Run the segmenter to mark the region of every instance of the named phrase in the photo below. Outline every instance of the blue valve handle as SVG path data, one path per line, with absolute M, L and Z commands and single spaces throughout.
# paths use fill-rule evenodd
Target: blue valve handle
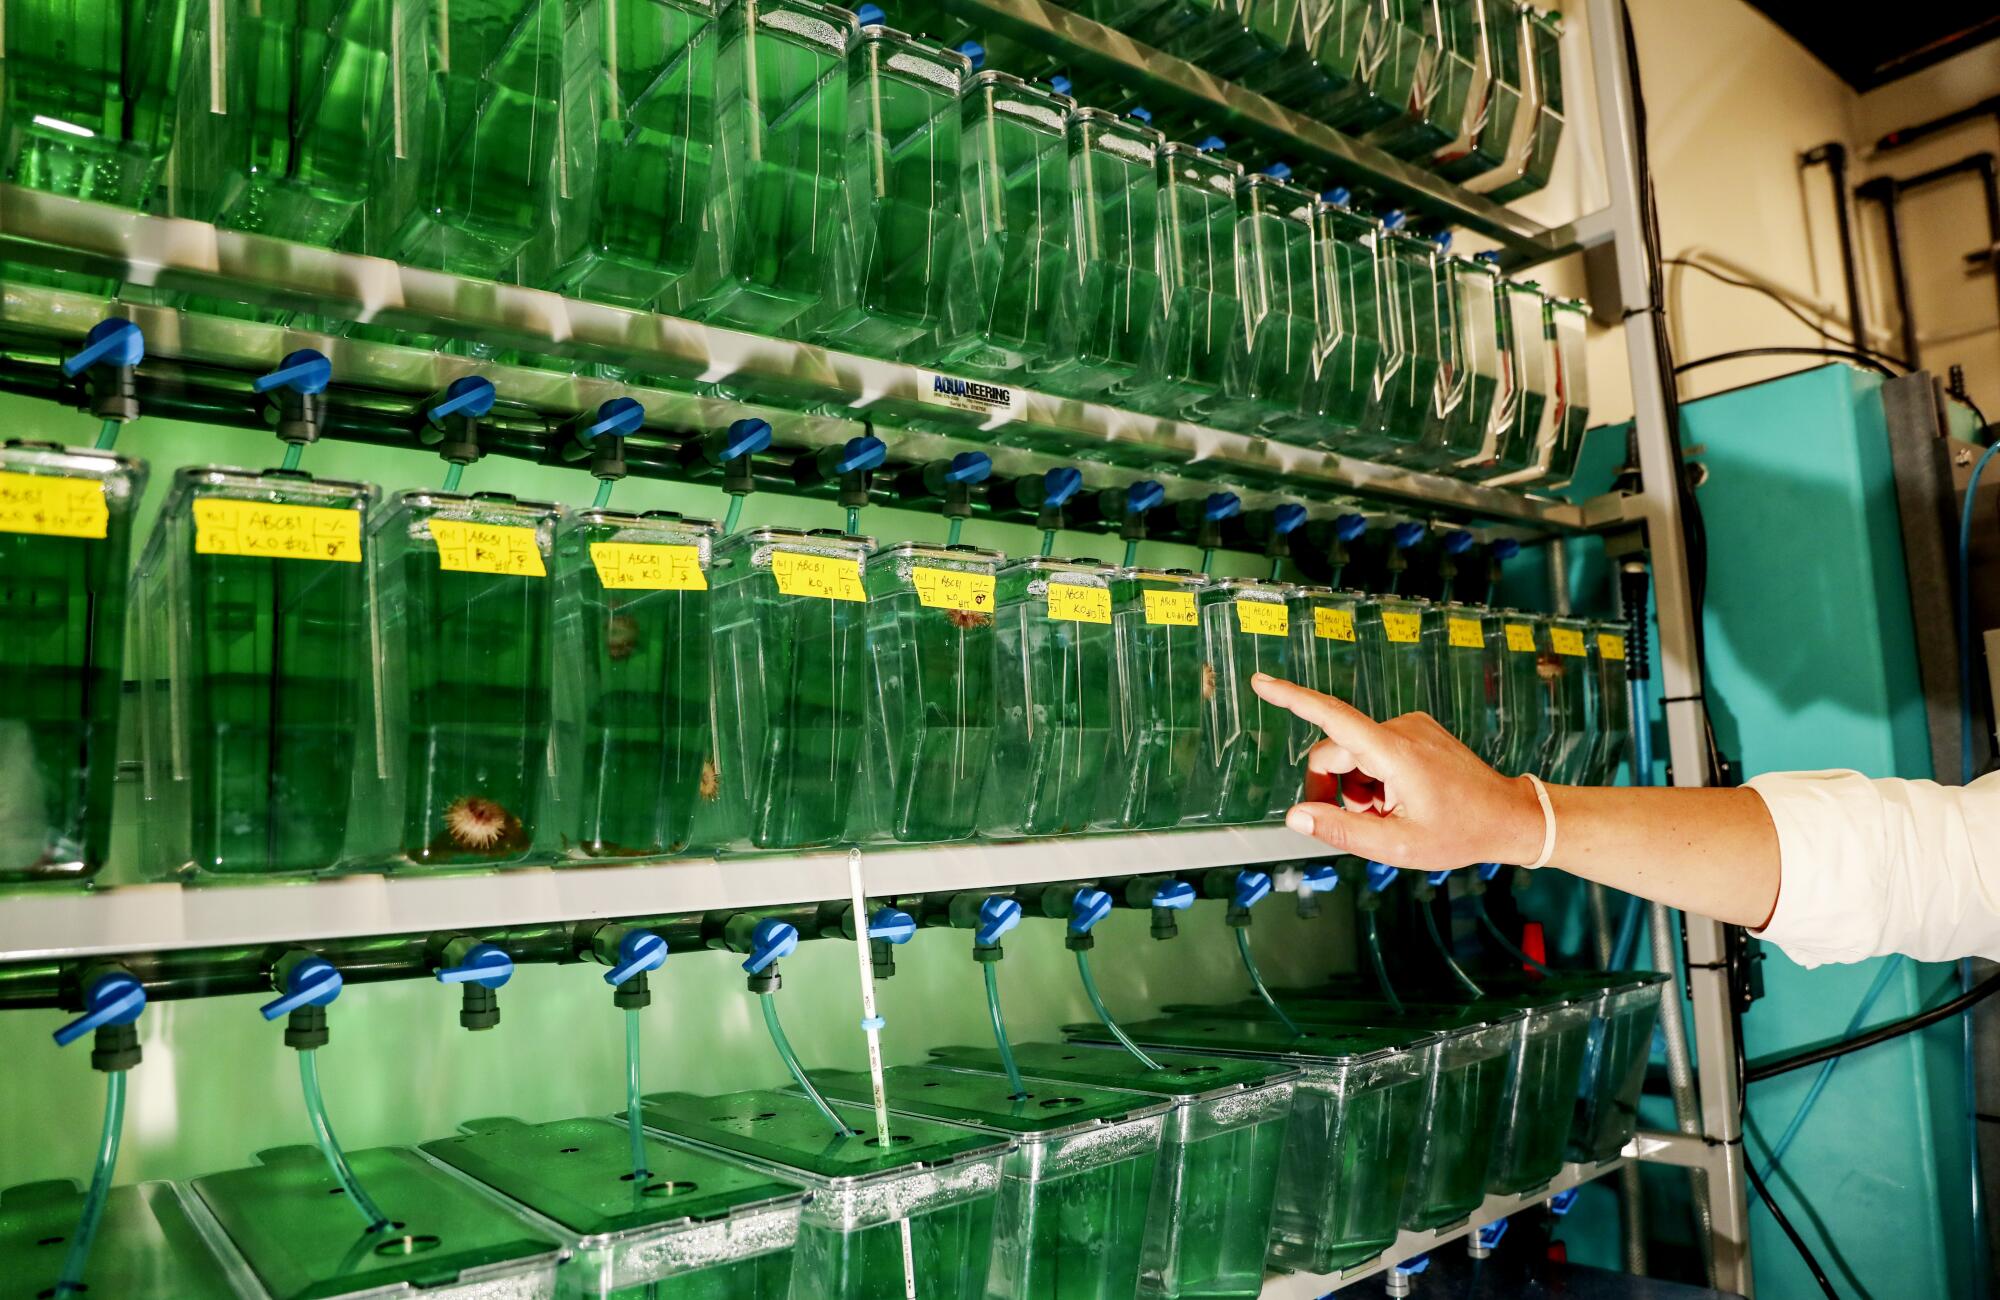
M 1198 143 L 1197 150 L 1204 153 L 1225 150 L 1227 146 L 1225 139 L 1215 135 L 1209 135 Z
M 1401 209 L 1393 209 L 1381 215 L 1381 223 L 1384 229 L 1390 231 L 1400 230 L 1406 222 L 1406 215 Z
M 1164 503 L 1165 496 L 1164 487 L 1155 481 L 1146 480 L 1134 483 L 1128 488 L 1126 505 L 1127 515 L 1142 515 Z
M 1268 873 L 1251 869 L 1246 869 L 1239 872 L 1236 878 L 1232 898 L 1232 905 L 1238 908 L 1248 909 L 1269 895 L 1272 889 L 1272 881 Z
M 761 453 L 772 445 L 773 430 L 768 422 L 758 418 L 745 418 L 733 422 L 724 433 L 717 454 L 723 462 L 733 461 L 744 455 Z
M 1452 245 L 1452 235 L 1450 231 L 1440 231 L 1432 236 L 1432 240 L 1442 252 L 1449 252 Z
M 874 912 L 868 921 L 867 938 L 899 945 L 905 944 L 913 937 L 917 927 L 913 917 L 897 909 L 885 907 Z
M 1047 508 L 1058 508 L 1067 504 L 1083 487 L 1083 478 L 1080 470 L 1069 466 L 1059 466 L 1046 471 L 1043 483 L 1043 505 Z
M 338 997 L 343 985 L 342 975 L 332 964 L 317 956 L 308 956 L 294 964 L 285 979 L 285 991 L 282 996 L 259 1007 L 265 1021 L 272 1021 L 308 1006 L 328 1006 Z
M 626 933 L 620 940 L 616 955 L 618 960 L 604 976 L 604 982 L 618 987 L 635 976 L 662 967 L 668 955 L 668 943 L 657 934 L 646 930 L 635 930 Z
M 766 918 L 758 922 L 752 932 L 750 953 L 741 964 L 742 971 L 754 975 L 762 972 L 778 960 L 795 952 L 799 942 L 799 933 L 795 926 L 775 918 Z
M 1004 934 L 1018 925 L 1022 917 L 1022 907 L 1016 899 L 1000 895 L 991 895 L 980 904 L 978 915 L 981 923 L 974 933 L 977 946 L 988 947 L 996 945 Z
M 1508 1231 L 1510 1222 L 1507 1218 L 1503 1217 L 1478 1229 L 1476 1235 L 1477 1244 L 1481 1249 L 1489 1251 L 1497 1247 Z
M 1491 862 L 1478 864 L 1476 870 L 1481 881 L 1490 883 L 1497 877 L 1502 868 L 1502 864 Z
M 1551 1213 L 1558 1217 L 1565 1216 L 1574 1206 L 1580 1189 L 1571 1188 L 1557 1194 L 1547 1202 L 1547 1206 Z
M 1475 540 L 1472 534 L 1464 530 L 1453 530 L 1443 537 L 1443 548 L 1448 555 L 1456 556 L 1466 553 L 1473 545 Z
M 464 376 L 450 383 L 441 402 L 427 410 L 428 419 L 435 424 L 441 424 L 453 415 L 483 417 L 491 411 L 497 395 L 493 383 L 481 376 Z
M 301 349 L 284 356 L 277 370 L 260 376 L 252 381 L 253 392 L 265 393 L 278 388 L 286 388 L 303 395 L 321 394 L 329 385 L 332 375 L 332 364 L 326 356 L 314 349 Z
M 1443 886 L 1449 878 L 1452 873 L 1448 870 L 1425 873 L 1425 882 L 1433 888 Z
M 1241 508 L 1240 498 L 1236 494 L 1219 492 L 1210 494 L 1205 500 L 1203 510 L 1205 520 L 1216 522 L 1239 515 Z
M 110 317 L 92 327 L 86 335 L 86 346 L 79 352 L 62 360 L 62 370 L 66 376 L 73 378 L 99 365 L 107 364 L 123 368 L 136 366 L 143 360 L 145 353 L 143 332 L 133 322 L 119 317 Z
M 882 439 L 870 435 L 861 435 L 849 440 L 841 450 L 839 459 L 834 464 L 835 473 L 842 475 L 870 471 L 879 468 L 886 460 L 887 447 Z
M 1112 911 L 1113 903 L 1111 896 L 1103 890 L 1092 888 L 1078 890 L 1073 899 L 1067 928 L 1069 933 L 1080 935 L 1087 934 Z
M 865 3 L 854 10 L 857 21 L 861 26 L 880 25 L 886 24 L 886 13 L 880 6 L 870 3 Z
M 1427 527 L 1419 522 L 1409 521 L 1397 525 L 1393 528 L 1391 536 L 1394 547 L 1399 550 L 1405 550 L 1415 546 L 1422 540 Z
M 624 437 L 636 432 L 643 426 L 645 411 L 643 405 L 632 397 L 618 397 L 602 403 L 596 413 L 596 420 L 581 431 L 586 439 L 602 436 Z
M 1128 116 L 1145 124 L 1150 125 L 1153 119 L 1151 110 L 1143 106 L 1135 106 L 1128 111 Z
M 1331 865 L 1321 865 L 1308 868 L 1302 873 L 1302 885 L 1308 890 L 1315 893 L 1332 891 L 1340 884 L 1337 870 Z
M 1069 77 L 1059 74 L 1049 77 L 1049 85 L 1056 94 L 1067 96 L 1071 94 L 1073 83 Z
M 1490 549 L 1491 557 L 1496 561 L 1503 561 L 1511 559 L 1518 555 L 1521 548 L 1518 540 L 1511 538 L 1504 538 L 1493 543 Z
M 1278 506 L 1273 510 L 1271 519 L 1273 533 L 1279 536 L 1289 535 L 1307 522 L 1307 511 L 1302 505 L 1287 503 Z
M 1365 532 L 1367 523 L 1366 517 L 1358 514 L 1344 514 L 1335 518 L 1333 526 L 1336 538 L 1343 543 L 1355 541 Z
M 1426 1271 L 1430 1265 L 1430 1257 L 1428 1251 L 1394 1266 L 1394 1270 L 1410 1276 Z
M 514 962 L 504 951 L 492 944 L 480 943 L 468 950 L 459 965 L 439 969 L 435 976 L 438 982 L 448 984 L 478 984 L 490 989 L 498 989 L 506 984 L 514 972 Z
M 973 71 L 983 70 L 986 60 L 986 51 L 984 46 L 977 41 L 967 40 L 956 47 L 958 52 L 966 56 Z
M 955 455 L 943 475 L 944 482 L 954 484 L 974 484 L 982 482 L 990 476 L 992 465 L 990 457 L 982 452 L 963 452 Z
M 1399 874 L 1398 869 L 1380 862 L 1370 861 L 1366 863 L 1366 886 L 1372 893 L 1380 893 L 1388 889 L 1395 881 Z
M 1336 186 L 1323 192 L 1321 196 L 1323 201 L 1333 205 L 1345 207 L 1351 202 L 1351 192 L 1347 187 Z
M 92 982 L 85 995 L 86 1009 L 81 1016 L 57 1029 L 53 1036 L 57 1045 L 66 1046 L 87 1034 L 101 1028 L 135 1023 L 144 1009 L 146 998 L 143 987 L 132 975 L 122 971 L 114 971 L 101 976 Z
M 1193 886 L 1185 881 L 1175 880 L 1162 885 L 1154 894 L 1151 904 L 1152 908 L 1168 910 L 1186 910 L 1192 907 L 1196 899 L 1196 892 Z
M 1282 161 L 1278 161 L 1270 164 L 1265 168 L 1263 174 L 1269 177 L 1280 180 L 1288 180 L 1293 175 L 1292 170 L 1288 164 Z

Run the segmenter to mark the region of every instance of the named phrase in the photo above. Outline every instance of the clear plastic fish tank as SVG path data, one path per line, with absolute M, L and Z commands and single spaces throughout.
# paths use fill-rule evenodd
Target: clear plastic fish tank
M 805 1189 L 759 1168 L 649 1133 L 642 1137 L 643 1170 L 634 1171 L 627 1127 L 611 1119 L 578 1118 L 535 1124 L 509 1119 L 472 1120 L 459 1135 L 423 1144 L 424 1154 L 497 1194 L 534 1226 L 562 1243 L 568 1255 L 562 1266 L 563 1296 L 594 1300 L 786 1300 Z
M 236 1300 L 239 1294 L 223 1264 L 198 1231 L 177 1189 L 167 1182 L 144 1182 L 112 1188 L 104 1206 L 84 1277 L 87 1294 L 134 1297 L 171 1296 L 179 1300 Z M 0 1277 L 6 1278 L 11 1294 L 25 1297 L 52 1296 L 61 1277 L 70 1238 L 80 1219 L 86 1193 L 70 1180 L 54 1180 L 13 1186 L 0 1193 Z
M 1502 1107 L 1488 1175 L 1487 1190 L 1505 1195 L 1524 1194 L 1547 1184 L 1561 1170 L 1593 1019 L 1593 998 L 1577 992 L 1541 988 L 1512 995 L 1491 992 L 1476 1005 L 1519 1008 L 1528 1012 L 1524 1028 L 1516 1043 L 1512 1075 Z
M 1546 642 L 1546 616 L 1507 610 L 1501 611 L 1501 650 L 1498 685 L 1503 734 L 1502 756 L 1493 765 L 1505 775 L 1514 776 L 1534 770 L 1552 729 L 1543 674 L 1541 646 Z
M 1113 756 L 1104 769 L 1098 827 L 1113 830 L 1158 830 L 1178 825 L 1189 810 L 1190 783 L 1200 746 L 1205 708 L 1202 667 L 1205 661 L 1198 600 L 1209 580 L 1188 570 L 1120 569 L 1111 580 L 1114 643 Z
M 1356 593 L 1315 586 L 1295 587 L 1289 600 L 1295 679 L 1299 684 L 1366 710 L 1369 690 L 1368 659 L 1361 647 L 1359 630 L 1369 599 Z M 1302 767 L 1305 754 L 1325 735 L 1320 728 L 1302 719 L 1292 719 L 1290 747 Z M 1295 801 L 1298 783 L 1279 782 L 1274 788 L 1274 812 Z
M 643 1102 L 646 1127 L 804 1186 L 812 1194 L 800 1213 L 790 1295 L 835 1300 L 892 1300 L 912 1294 L 939 1300 L 977 1300 L 986 1295 L 1002 1163 L 1013 1144 L 991 1134 L 905 1115 L 893 1118 L 887 1144 L 880 1140 L 872 1107 L 831 1103 L 850 1131 L 839 1136 L 810 1101 L 794 1092 L 749 1091 L 714 1097 L 675 1092 L 648 1095 Z
M 1436 714 L 1439 688 L 1439 664 L 1446 631 L 1442 611 L 1428 601 L 1415 597 L 1378 596 L 1358 610 L 1358 633 L 1366 665 L 1363 676 L 1367 686 L 1367 714 L 1381 722 L 1412 711 Z
M 1290 585 L 1246 579 L 1221 579 L 1204 588 L 1198 596 L 1205 657 L 1200 669 L 1203 701 L 1203 735 L 1192 787 L 1192 816 L 1223 825 L 1267 820 L 1282 783 L 1296 780 L 1299 736 L 1289 712 L 1267 704 L 1252 690 L 1251 678 L 1260 672 L 1289 680 L 1294 677 Z
M 1597 739 L 1582 783 L 1592 785 L 1611 785 L 1631 755 L 1632 723 L 1626 651 L 1629 626 L 1623 622 L 1597 621 L 1590 627 L 1590 660 L 1596 680 L 1595 693 L 1598 705 Z
M 1243 165 L 1175 141 L 1158 149 L 1161 296 L 1164 309 L 1152 320 L 1142 353 L 1138 376 L 1124 395 L 1145 409 L 1192 418 L 1223 391 L 1225 362 L 1231 337 L 1243 327 L 1243 303 L 1237 289 L 1237 191 L 1243 181 Z
M 10 793 L 10 813 L 0 820 L 0 882 L 87 881 L 103 868 L 109 848 L 123 689 L 129 554 L 133 514 L 148 476 L 143 462 L 107 453 L 72 450 L 55 444 L 9 440 L 0 446 L 0 658 L 15 685 L 0 702 L 0 782 Z
M 1322 202 L 1314 210 L 1315 248 L 1329 319 L 1338 326 L 1319 364 L 1318 427 L 1302 431 L 1303 439 L 1335 451 L 1349 450 L 1367 422 L 1376 387 L 1394 382 L 1404 356 L 1403 319 L 1393 308 L 1397 269 L 1386 257 L 1386 239 L 1378 221 L 1337 204 Z
M 632 513 L 593 509 L 566 513 L 557 527 L 554 546 L 555 607 L 553 693 L 557 770 L 541 833 L 550 855 L 574 862 L 671 855 L 688 847 L 706 784 L 714 783 L 711 668 L 714 524 L 665 512 Z
M 1265 426 L 1288 437 L 1304 438 L 1317 431 L 1320 363 L 1324 342 L 1332 336 L 1324 320 L 1325 302 L 1317 281 L 1315 214 L 1317 199 L 1307 190 L 1261 173 L 1247 177 L 1239 189 L 1238 264 L 1245 328 L 1231 338 L 1225 360 L 1225 389 L 1208 411 L 1214 421 L 1228 427 L 1249 430 Z
M 1446 631 L 1438 648 L 1439 669 L 1436 720 L 1488 764 L 1501 759 L 1507 741 L 1500 689 L 1503 636 L 1500 616 L 1485 606 L 1449 601 L 1438 608 Z
M 1548 782 L 1578 785 L 1587 773 L 1598 738 L 1598 682 L 1591 661 L 1591 623 L 1586 619 L 1559 617 L 1548 619 L 1539 629 L 1540 673 L 1551 728 L 1534 770 Z
M 149 875 L 260 876 L 327 872 L 345 865 L 359 846 L 349 839 L 352 787 L 373 768 L 375 737 L 367 704 L 375 629 L 364 518 L 378 497 L 372 485 L 314 479 L 303 473 L 192 466 L 176 473 L 134 575 L 134 659 L 139 664 L 144 854 Z

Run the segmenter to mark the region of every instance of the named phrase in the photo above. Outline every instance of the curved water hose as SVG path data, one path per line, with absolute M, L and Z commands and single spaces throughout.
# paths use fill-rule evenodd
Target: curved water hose
M 1331 567 L 1331 573 L 1329 584 L 1331 588 L 1338 590 L 1340 585 L 1345 566 L 1337 564 Z
M 287 471 L 297 470 L 301 461 L 304 445 L 300 443 L 288 443 L 283 458 L 280 469 Z
M 1375 913 L 1364 911 L 1364 936 L 1372 967 L 1382 995 L 1397 1015 L 1404 1014 L 1404 1007 L 1390 982 L 1384 958 Z
M 843 1137 L 852 1136 L 853 1132 L 838 1116 L 806 1075 L 779 1021 L 772 994 L 762 993 L 757 995 L 762 1005 L 763 1016 L 773 1042 L 781 1058 L 797 1084 L 831 1125 L 837 1135 Z
M 446 492 L 456 492 L 459 487 L 464 467 L 462 464 L 454 462 L 449 465 L 444 481 L 442 490 Z
M 615 483 L 614 479 L 604 479 L 599 481 L 598 487 L 592 505 L 592 509 L 602 509 L 608 506 Z
M 1204 576 L 1210 576 L 1212 572 L 1212 567 L 1215 553 L 1213 548 L 1203 549 L 1200 573 Z
M 95 448 L 99 450 L 112 450 L 121 430 L 121 423 L 113 419 L 104 419 L 102 423 L 95 442 Z
M 1824 1090 L 1841 1058 L 1836 1056 L 1823 1062 L 1812 1084 L 1777 1142 L 1771 1145 L 1758 1175 L 1768 1181 L 1779 1166 L 1785 1153 L 1800 1131 L 1806 1118 Z M 1903 956 L 1895 953 L 1883 963 L 1875 979 L 1851 1018 L 1842 1038 L 1850 1038 L 1861 1031 L 1871 1010 L 1900 966 Z
M 1457 963 L 1443 937 L 1436 920 L 1434 909 L 1427 904 L 1420 908 L 1424 917 L 1426 928 L 1433 943 L 1456 982 L 1475 998 L 1484 997 L 1484 992 Z
M 857 535 L 859 531 L 860 511 L 858 507 L 848 507 L 846 513 L 846 532 L 850 535 Z
M 1079 948 L 1075 954 L 1081 979 L 1088 997 L 1102 1024 L 1125 1049 L 1147 1069 L 1156 1070 L 1164 1068 L 1140 1048 L 1114 1021 L 1095 983 L 1087 952 Z
M 1017 1066 L 1006 1031 L 999 998 L 996 968 L 997 963 L 987 962 L 983 964 L 986 993 L 990 1017 L 1002 1063 L 1015 1097 L 1025 1096 L 1027 1091 Z
M 1124 553 L 1123 567 L 1129 568 L 1135 567 L 1136 563 L 1139 543 L 1136 539 L 1126 541 Z
M 739 522 L 743 506 L 744 496 L 739 494 L 732 494 L 725 515 L 721 532 L 725 536 L 733 534 Z
M 1056 529 L 1043 530 L 1040 555 L 1046 557 L 1052 555 L 1056 538 Z
M 96 1164 L 78 1223 L 71 1236 L 53 1296 L 58 1300 L 65 1295 L 83 1293 L 86 1289 L 83 1279 L 96 1232 L 109 1194 L 121 1139 L 127 1074 L 123 1070 L 110 1072 L 107 1079 L 103 1130 Z
M 640 1059 L 640 1022 L 638 1008 L 627 1008 L 626 1013 L 626 1080 L 628 1133 L 632 1171 L 635 1182 L 649 1173 L 645 1166 L 641 1098 Z
M 1490 937 L 1508 954 L 1545 976 L 1552 974 L 1550 969 L 1507 938 L 1490 916 L 1484 904 L 1483 896 L 1474 895 L 1472 900 L 1475 916 Z
M 1270 992 L 1255 962 L 1249 942 L 1249 932 L 1247 927 L 1237 927 L 1235 932 L 1238 950 L 1244 967 L 1258 996 L 1279 1020 L 1293 1037 L 1304 1037 L 1304 1032 L 1280 1006 Z
M 300 1071 L 306 1105 L 315 1138 L 334 1176 L 366 1223 L 366 1231 L 372 1233 L 386 1226 L 389 1221 L 359 1183 L 347 1161 L 333 1132 L 320 1089 L 314 1049 L 299 1050 Z
M 964 520 L 963 516 L 953 516 L 949 522 L 946 545 L 950 546 L 959 544 L 961 536 Z
M 1269 580 L 1273 582 L 1279 581 L 1282 572 L 1284 560 L 1283 556 L 1273 556 Z

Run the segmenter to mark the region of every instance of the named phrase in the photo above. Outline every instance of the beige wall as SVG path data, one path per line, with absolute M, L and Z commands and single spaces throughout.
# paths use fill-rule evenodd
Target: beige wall
M 2000 42 L 1863 98 L 1743 0 L 1630 0 L 1650 120 L 1650 142 L 1665 253 L 1751 276 L 1776 287 L 1837 335 L 1849 337 L 1832 187 L 1825 168 L 1801 169 L 1800 155 L 1820 144 L 1838 140 L 1856 157 L 1851 182 L 1869 174 L 1860 147 L 1885 129 L 2000 90 Z M 1991 276 L 1974 277 L 1968 290 L 1961 260 L 1986 227 L 1970 180 L 1909 203 L 1913 296 L 1927 335 L 1975 332 L 1925 349 L 1922 361 L 1941 370 L 1946 359 L 1962 361 L 1990 413 L 2000 406 L 2000 353 Z M 1685 268 L 1667 267 L 1666 294 L 1677 359 L 1685 360 L 1749 346 L 1822 346 L 1816 332 L 1764 297 Z M 1529 215 L 1559 224 L 1602 205 L 1605 193 L 1584 7 L 1566 8 L 1565 82 L 1571 93 L 1571 134 L 1548 190 L 1519 205 Z M 1630 418 L 1630 387 L 1621 331 L 1598 329 L 1593 340 L 1593 422 Z M 1682 382 L 1683 397 L 1694 397 L 1798 369 L 1810 358 L 1774 358 L 1725 363 L 1689 372 Z M 1910 171 L 1993 144 L 1991 124 L 1895 156 L 1895 170 Z M 1579 259 L 1541 270 L 1544 284 L 1587 297 Z M 1884 295 L 1869 310 L 1873 345 L 1894 351 L 1895 325 Z M 1881 262 L 1864 247 L 1865 267 Z

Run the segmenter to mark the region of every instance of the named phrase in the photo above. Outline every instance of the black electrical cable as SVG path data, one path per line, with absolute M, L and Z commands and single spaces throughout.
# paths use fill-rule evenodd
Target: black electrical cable
M 1930 1009 L 1896 1021 L 1892 1021 L 1852 1037 L 1793 1054 L 1763 1061 L 1749 1067 L 1743 1074 L 1747 1082 L 1757 1082 L 1871 1047 L 1928 1027 L 1957 1015 L 2000 990 L 2000 974 L 1990 977 L 1955 997 Z
M 1825 1272 L 1796 1229 L 1778 1206 L 1756 1171 L 1753 1162 L 1746 1158 L 1744 1162 L 1745 1171 L 1752 1186 L 1781 1230 L 1801 1257 L 1821 1291 L 1828 1300 L 1841 1300 Z
M 1768 298 L 1830 345 L 1870 354 L 1908 369 L 1912 368 L 1909 363 L 1888 353 L 1869 347 L 1862 343 L 1839 336 L 1800 310 L 1776 291 L 1764 285 L 1731 276 L 1697 261 L 1678 257 L 1666 259 L 1667 264 L 1698 271 L 1724 284 L 1758 293 Z
M 1672 372 L 1676 375 L 1712 364 L 1748 358 L 1779 356 L 1816 356 L 1850 361 L 1877 371 L 1891 378 L 1898 377 L 1898 372 L 1877 355 L 1850 349 L 1792 346 L 1766 346 L 1733 350 L 1695 359 L 1677 364 Z

